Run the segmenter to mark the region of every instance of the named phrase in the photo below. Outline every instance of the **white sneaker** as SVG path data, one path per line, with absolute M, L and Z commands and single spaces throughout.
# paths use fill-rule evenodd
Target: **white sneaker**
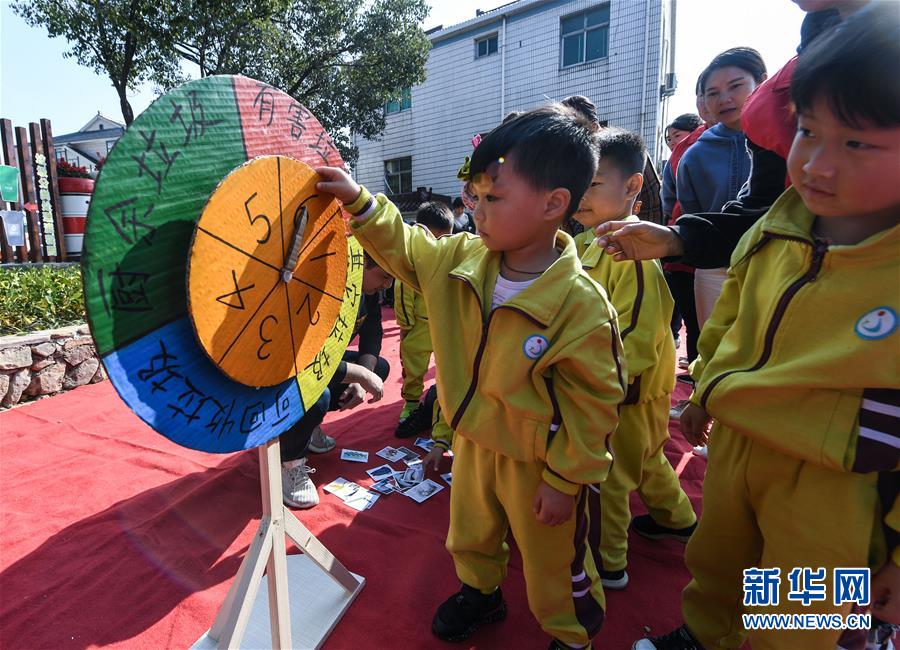
M 680 418 L 681 414 L 690 403 L 690 400 L 679 400 L 675 405 L 671 406 L 669 415 L 670 419 L 676 419 Z
M 313 432 L 308 446 L 308 450 L 313 453 L 320 454 L 326 453 L 335 448 L 336 442 L 334 438 L 326 435 L 323 431 L 320 426 L 317 426 Z
M 307 459 L 303 458 L 282 464 L 282 486 L 284 503 L 289 506 L 303 509 L 313 507 L 319 503 L 319 496 L 309 474 L 317 471 L 307 466 Z

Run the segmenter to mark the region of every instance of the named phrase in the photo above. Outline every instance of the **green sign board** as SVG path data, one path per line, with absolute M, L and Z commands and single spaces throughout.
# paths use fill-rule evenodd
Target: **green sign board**
M 16 202 L 19 200 L 18 169 L 12 166 L 0 165 L 0 197 L 3 201 L 12 202 Z

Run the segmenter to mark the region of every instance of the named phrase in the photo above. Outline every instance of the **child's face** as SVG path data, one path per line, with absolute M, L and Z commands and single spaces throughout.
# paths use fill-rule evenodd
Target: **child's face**
M 622 172 L 609 160 L 600 159 L 597 171 L 574 216 L 576 220 L 586 227 L 591 228 L 608 221 L 629 216 L 634 199 L 642 186 L 642 177 L 639 173 L 627 176 Z
M 676 145 L 689 135 L 689 132 L 673 127 L 668 127 L 665 132 L 665 140 L 668 147 L 672 152 Z
M 494 162 L 472 182 L 472 188 L 478 198 L 474 216 L 474 221 L 479 235 L 488 249 L 494 251 L 510 251 L 530 247 L 546 230 L 558 227 L 568 206 L 569 192 L 564 189 L 544 190 L 535 188 L 515 171 L 513 159 L 508 154 L 501 162 Z
M 745 70 L 734 66 L 727 66 L 714 70 L 705 82 L 704 97 L 707 109 L 714 121 L 722 123 L 733 130 L 741 130 L 740 121 L 742 108 L 746 100 L 753 91 L 757 85 L 752 75 Z
M 807 208 L 819 217 L 880 217 L 900 214 L 900 127 L 886 128 L 875 127 L 853 128 L 840 121 L 823 99 L 813 103 L 812 109 L 798 116 L 798 129 L 787 159 L 789 176 Z

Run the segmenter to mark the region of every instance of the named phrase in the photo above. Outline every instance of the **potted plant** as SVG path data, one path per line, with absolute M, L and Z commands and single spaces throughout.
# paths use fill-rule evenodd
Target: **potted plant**
M 95 182 L 85 167 L 73 165 L 64 160 L 57 160 L 57 169 L 58 187 L 60 196 L 62 223 L 67 255 L 70 258 L 76 258 L 81 255 L 87 213 Z
M 73 194 L 89 194 L 93 192 L 94 182 L 90 174 L 84 166 L 77 166 L 61 159 L 57 161 L 57 173 L 59 189 L 60 193 Z

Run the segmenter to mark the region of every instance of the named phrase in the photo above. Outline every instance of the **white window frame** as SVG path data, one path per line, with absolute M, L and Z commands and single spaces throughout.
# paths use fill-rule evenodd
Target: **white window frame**
M 611 5 L 608 1 L 588 8 L 584 10 L 560 17 L 559 40 L 559 69 L 569 69 L 576 66 L 588 64 L 608 58 L 609 54 L 609 45 L 611 18 Z M 587 33 L 604 30 L 606 34 L 606 52 L 601 56 L 587 60 Z M 566 39 L 579 34 L 583 35 L 581 46 L 581 58 L 577 62 L 566 64 L 564 57 Z M 609 15 L 605 23 L 587 26 L 587 15 L 605 7 Z M 580 16 L 582 20 L 582 29 L 563 33 L 563 25 L 566 21 Z
M 401 156 L 401 157 L 385 160 L 383 164 L 384 176 L 385 192 L 391 194 L 400 194 L 413 191 L 412 184 L 412 156 Z M 395 192 L 390 183 L 393 178 L 397 178 L 399 191 Z M 403 180 L 404 174 L 408 174 L 409 180 L 409 187 L 404 190 Z M 398 167 L 397 171 L 393 171 L 389 172 L 388 167 L 390 163 L 396 163 Z M 399 166 L 405 161 L 409 161 L 408 171 Z
M 480 36 L 474 40 L 474 58 L 477 59 L 486 58 L 499 52 L 499 45 L 498 32 L 494 32 L 486 35 Z M 480 46 L 483 42 L 485 45 L 485 53 L 481 54 L 479 51 Z M 494 51 L 490 51 L 490 44 L 492 40 L 495 45 Z

